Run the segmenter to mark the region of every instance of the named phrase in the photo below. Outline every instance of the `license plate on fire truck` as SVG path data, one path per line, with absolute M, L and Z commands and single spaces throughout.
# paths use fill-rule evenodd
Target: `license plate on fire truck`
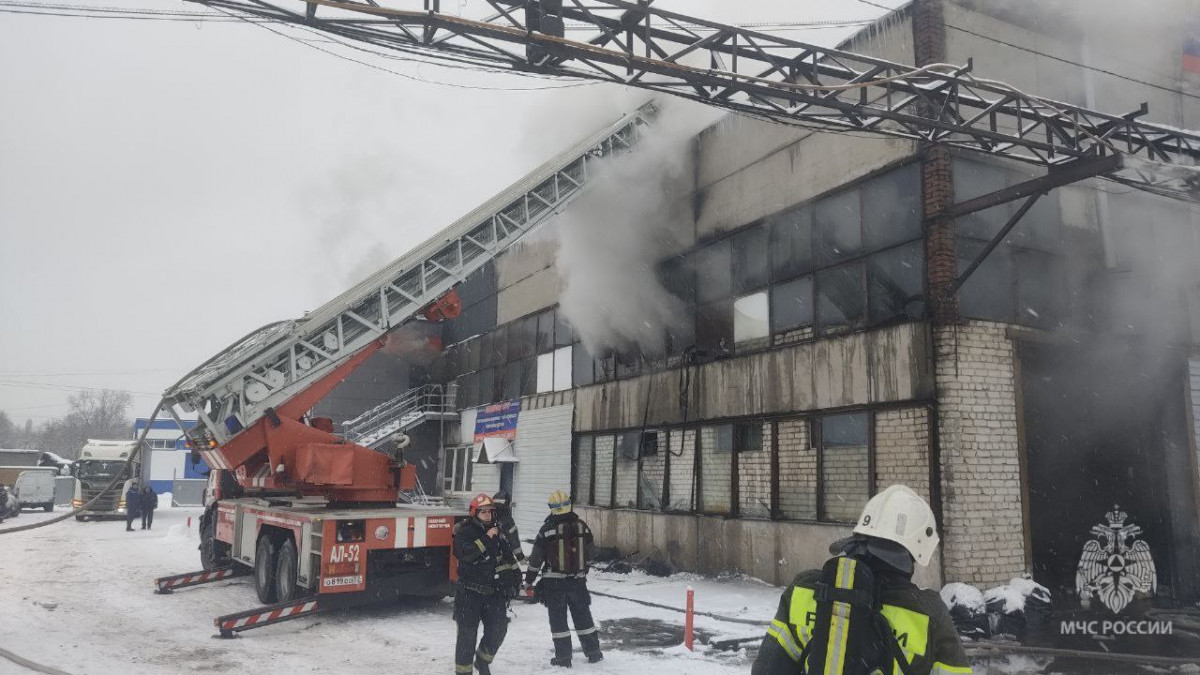
M 355 576 L 326 577 L 322 581 L 322 586 L 328 588 L 346 586 L 355 586 L 363 584 L 363 576 L 359 575 Z

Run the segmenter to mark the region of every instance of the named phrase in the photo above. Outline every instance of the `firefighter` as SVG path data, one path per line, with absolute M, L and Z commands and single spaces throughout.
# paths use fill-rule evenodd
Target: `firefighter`
M 492 497 L 480 493 L 471 502 L 469 508 L 470 518 L 457 524 L 454 531 L 453 548 L 458 564 L 458 584 L 455 597 L 454 618 L 457 624 L 457 636 L 455 656 L 455 672 L 459 675 L 470 675 L 473 666 L 481 675 L 490 675 L 490 666 L 506 635 L 508 598 L 505 590 L 513 585 L 505 577 L 513 574 L 519 569 L 506 540 L 494 522 L 495 506 Z M 483 636 L 476 645 L 479 626 L 483 622 Z
M 500 490 L 492 498 L 496 507 L 496 523 L 509 542 L 510 547 L 518 563 L 524 564 L 526 560 L 522 547 L 517 525 L 513 515 L 514 504 L 508 492 L 504 490 Z
M 573 512 L 570 497 L 561 490 L 550 495 L 548 502 L 550 512 L 536 536 L 526 572 L 526 588 L 529 589 L 540 572 L 542 577 L 538 584 L 538 596 L 547 607 L 555 655 L 550 662 L 554 666 L 571 667 L 572 655 L 571 633 L 567 621 L 568 609 L 584 653 L 591 664 L 603 660 L 596 628 L 590 610 L 590 596 L 585 582 L 593 546 L 593 536 L 586 523 Z
M 894 484 L 868 501 L 851 536 L 829 546 L 834 555 L 821 570 L 802 571 L 784 593 L 752 669 L 752 675 L 776 675 L 880 672 L 909 675 L 968 675 L 972 672 L 948 611 L 936 591 L 919 589 L 911 581 L 915 563 L 927 566 L 939 542 L 934 515 L 927 503 L 909 487 Z

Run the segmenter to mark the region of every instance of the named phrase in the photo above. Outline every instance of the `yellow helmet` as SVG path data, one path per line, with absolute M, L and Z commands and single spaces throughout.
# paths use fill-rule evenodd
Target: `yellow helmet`
M 572 508 L 571 500 L 568 494 L 561 490 L 557 490 L 549 496 L 548 505 L 552 514 L 557 515 L 562 515 L 571 512 Z

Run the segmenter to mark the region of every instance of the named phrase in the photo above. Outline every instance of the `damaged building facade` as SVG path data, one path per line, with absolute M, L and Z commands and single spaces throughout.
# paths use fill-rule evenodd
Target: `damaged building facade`
M 552 222 L 460 285 L 463 314 L 443 327 L 445 353 L 422 377 L 457 388 L 458 428 L 446 439 L 437 488 L 451 496 L 511 486 L 519 506 L 518 521 L 527 535 L 542 520 L 546 494 L 567 486 L 601 544 L 698 572 L 740 571 L 777 584 L 824 561 L 829 543 L 846 535 L 867 498 L 890 484 L 906 483 L 929 500 L 940 520 L 943 546 L 918 580 L 929 586 L 956 580 L 987 587 L 1028 572 L 1060 597 L 1074 595 L 1075 571 L 1092 528 L 1119 513 L 1139 527 L 1157 565 L 1157 596 L 1171 603 L 1200 598 L 1197 434 L 1200 424 L 1200 208 L 1096 178 L 1060 187 L 1041 196 L 960 287 L 956 283 L 1023 203 L 1011 200 L 955 219 L 942 216 L 951 206 L 1041 176 L 1045 170 L 975 153 L 850 133 L 826 133 L 728 115 L 688 142 L 685 177 L 670 182 L 672 211 L 687 227 L 651 265 L 656 280 L 682 308 L 654 337 L 596 347 L 573 325 L 563 299 L 571 283 Z M 1134 111 L 1145 101 L 1155 122 L 1200 129 L 1200 77 L 1181 66 L 1188 18 L 1200 15 L 1195 1 L 1171 0 L 1149 12 L 1111 6 L 1102 17 L 1089 3 L 918 0 L 858 34 L 842 48 L 904 63 L 964 63 L 1028 92 L 1111 112 Z M 510 461 L 492 462 L 474 434 L 491 405 L 520 400 Z M 637 274 L 634 261 L 608 260 L 615 275 Z

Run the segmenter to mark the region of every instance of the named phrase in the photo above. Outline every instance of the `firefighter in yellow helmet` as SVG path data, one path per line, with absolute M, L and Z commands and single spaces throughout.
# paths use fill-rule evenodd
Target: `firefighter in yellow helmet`
M 555 655 L 550 662 L 553 666 L 572 667 L 572 638 L 567 616 L 569 610 L 583 653 L 591 664 L 603 660 L 596 627 L 590 609 L 590 595 L 585 583 L 593 548 L 593 536 L 586 523 L 573 512 L 570 497 L 560 489 L 549 496 L 548 503 L 550 512 L 538 532 L 528 562 L 526 585 L 528 589 L 540 572 L 542 578 L 538 583 L 538 598 L 548 607 L 549 620 Z
M 948 611 L 936 591 L 919 589 L 911 581 L 915 563 L 927 566 L 939 542 L 934 515 L 927 503 L 909 487 L 894 484 L 868 501 L 850 537 L 834 543 L 829 550 L 835 554 L 822 569 L 801 572 L 783 594 L 776 615 L 763 641 L 751 675 L 838 674 L 855 675 L 879 672 L 894 675 L 968 675 L 972 672 Z
M 455 595 L 454 616 L 457 626 L 455 658 L 455 672 L 459 675 L 470 675 L 475 669 L 482 675 L 490 675 L 490 666 L 507 633 L 508 582 L 504 580 L 505 575 L 518 569 L 517 563 L 504 536 L 494 522 L 495 506 L 491 496 L 479 493 L 469 504 L 470 519 L 455 524 L 452 549 L 458 562 L 458 582 Z M 476 640 L 481 622 L 483 626 L 483 636 L 476 645 Z

